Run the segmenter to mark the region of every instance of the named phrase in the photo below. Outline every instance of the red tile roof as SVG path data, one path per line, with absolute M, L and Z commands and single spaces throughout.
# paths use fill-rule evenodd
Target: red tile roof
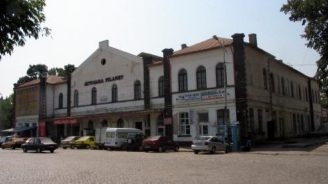
M 65 80 L 64 78 L 59 76 L 49 75 L 47 78 L 47 83 L 50 84 L 57 84 L 66 82 L 66 78 Z M 31 86 L 35 85 L 40 83 L 40 79 L 36 79 L 19 85 L 18 86 L 17 88 Z
M 217 39 L 214 38 L 214 35 L 213 37 L 209 39 L 193 45 L 192 46 L 188 46 L 187 48 L 179 50 L 175 52 L 174 53 L 172 57 L 188 54 L 209 50 L 225 46 L 228 46 L 232 44 L 233 42 L 233 40 L 231 39 L 216 37 Z

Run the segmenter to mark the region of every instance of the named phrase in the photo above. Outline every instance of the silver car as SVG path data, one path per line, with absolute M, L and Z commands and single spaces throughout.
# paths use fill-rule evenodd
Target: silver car
M 228 150 L 228 146 L 222 140 L 215 136 L 199 136 L 201 137 L 197 137 L 193 140 L 193 144 L 191 145 L 191 149 L 193 150 L 195 154 L 197 154 L 201 151 L 207 151 L 213 154 L 214 153 L 217 151 L 222 151 L 227 152 Z

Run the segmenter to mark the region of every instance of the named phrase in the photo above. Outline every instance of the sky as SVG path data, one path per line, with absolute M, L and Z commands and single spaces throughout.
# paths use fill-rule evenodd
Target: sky
M 25 76 L 30 64 L 46 64 L 49 69 L 55 67 L 62 67 L 68 64 L 73 64 L 78 67 L 98 48 L 99 41 L 108 40 L 110 46 L 136 55 L 142 52 L 150 53 L 161 56 L 163 48 L 172 48 L 179 51 L 181 43 L 192 45 L 207 39 L 214 35 L 229 38 L 235 33 L 245 33 L 245 41 L 249 41 L 247 34 L 256 33 L 258 46 L 294 68 L 309 76 L 314 76 L 316 69 L 315 61 L 319 60 L 319 55 L 313 50 L 306 47 L 306 40 L 300 36 L 305 32 L 300 22 L 291 22 L 285 14 L 279 11 L 281 7 L 288 0 L 246 0 L 126 0 L 46 0 L 46 6 L 44 10 L 46 21 L 43 25 L 48 27 L 52 30 L 50 36 L 37 39 L 27 39 L 24 47 L 15 47 L 12 55 L 5 55 L 0 61 L 0 96 L 6 97 L 13 93 L 13 85 L 20 77 Z

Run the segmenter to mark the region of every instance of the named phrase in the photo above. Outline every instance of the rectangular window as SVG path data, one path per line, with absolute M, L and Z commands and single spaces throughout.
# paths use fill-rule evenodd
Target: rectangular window
M 261 133 L 263 132 L 263 113 L 261 109 L 258 109 L 258 132 Z
M 291 81 L 290 84 L 291 93 L 291 97 L 294 97 L 294 88 L 293 81 Z
M 307 103 L 309 99 L 308 98 L 308 90 L 309 89 L 305 88 L 305 99 Z
M 263 68 L 263 79 L 264 85 L 264 89 L 267 89 L 267 75 L 266 70 L 267 69 Z
M 273 73 L 270 73 L 270 88 L 271 92 L 275 93 L 275 84 L 274 77 Z
M 286 95 L 285 82 L 284 78 L 282 76 L 281 81 L 282 95 L 285 96 Z
M 299 84 L 298 86 L 299 90 L 298 88 L 299 94 L 298 93 L 299 96 L 299 100 L 302 100 L 302 96 L 301 87 Z
M 190 128 L 189 117 L 189 113 L 187 112 L 182 112 L 180 113 L 179 114 L 179 125 L 180 135 L 190 135 Z
M 249 110 L 249 122 L 248 131 L 250 132 L 254 132 L 254 111 L 251 107 Z
M 297 125 L 296 114 L 293 114 L 293 130 L 296 135 L 297 133 Z

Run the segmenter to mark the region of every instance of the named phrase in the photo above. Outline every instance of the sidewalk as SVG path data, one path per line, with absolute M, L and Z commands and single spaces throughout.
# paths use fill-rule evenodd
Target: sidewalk
M 319 146 L 323 144 L 328 143 L 328 137 L 322 137 L 320 138 L 293 138 L 281 141 L 276 141 L 270 142 L 263 144 L 258 145 L 254 145 L 251 151 L 252 152 L 267 152 L 296 151 L 311 151 Z

